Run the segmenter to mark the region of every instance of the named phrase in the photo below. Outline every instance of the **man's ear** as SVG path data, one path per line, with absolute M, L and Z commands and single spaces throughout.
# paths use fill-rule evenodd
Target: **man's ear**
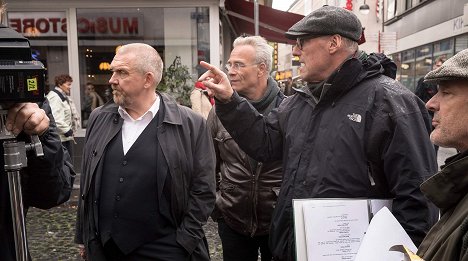
M 258 66 L 259 70 L 258 71 L 258 76 L 260 77 L 264 75 L 266 73 L 268 73 L 267 70 L 266 64 L 262 62 L 262 64 L 261 62 Z
M 155 84 L 155 75 L 151 72 L 147 72 L 145 75 L 145 82 L 144 87 L 147 88 L 153 88 L 153 87 Z
M 341 36 L 337 34 L 331 36 L 329 41 L 328 46 L 330 54 L 333 54 L 337 52 L 341 47 L 343 43 L 343 40 Z

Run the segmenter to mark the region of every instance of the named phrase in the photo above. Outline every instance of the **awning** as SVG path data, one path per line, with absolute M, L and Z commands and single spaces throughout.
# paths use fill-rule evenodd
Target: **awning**
M 304 17 L 303 15 L 277 10 L 263 5 L 259 5 L 259 35 L 267 39 L 268 41 L 292 44 L 291 40 L 287 39 L 284 34 L 289 28 Z M 225 13 L 237 35 L 247 34 L 248 35 L 255 35 L 254 12 L 254 3 L 242 0 L 225 0 Z

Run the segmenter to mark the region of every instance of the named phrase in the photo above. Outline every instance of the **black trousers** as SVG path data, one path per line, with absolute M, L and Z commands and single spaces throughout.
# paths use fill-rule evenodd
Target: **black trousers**
M 72 160 L 73 163 L 73 140 L 69 140 L 71 141 L 66 141 L 62 142 L 62 144 L 67 150 Z
M 262 236 L 258 236 L 250 237 L 250 236 L 241 234 L 233 230 L 227 225 L 223 219 L 218 219 L 218 232 L 222 242 L 223 254 L 223 261 L 258 261 L 259 249 L 261 256 L 261 261 L 272 261 L 272 255 L 268 243 L 269 238 L 268 235 Z
M 175 241 L 175 234 L 172 234 L 158 239 L 154 242 L 151 242 L 144 245 L 131 252 L 130 254 L 126 255 L 121 251 L 112 239 L 108 240 L 104 246 L 104 255 L 108 261 L 180 261 L 189 260 L 189 254 L 182 246 L 178 245 Z

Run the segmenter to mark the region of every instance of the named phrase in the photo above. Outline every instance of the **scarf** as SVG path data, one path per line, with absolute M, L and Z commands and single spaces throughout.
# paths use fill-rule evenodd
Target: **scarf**
M 195 84 L 195 88 L 196 88 L 206 91 L 207 88 L 206 87 L 202 82 L 197 81 Z M 213 104 L 214 106 L 215 101 L 213 97 L 209 96 L 207 92 L 203 92 L 208 98 L 212 106 Z

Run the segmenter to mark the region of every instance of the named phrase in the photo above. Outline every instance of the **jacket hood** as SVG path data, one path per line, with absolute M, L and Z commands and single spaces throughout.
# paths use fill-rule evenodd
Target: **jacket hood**
M 371 78 L 381 74 L 385 75 L 393 79 L 397 78 L 396 77 L 397 67 L 395 63 L 384 54 L 380 53 L 372 53 L 368 55 L 365 55 L 362 61 L 365 76 L 363 79 L 367 78 Z

